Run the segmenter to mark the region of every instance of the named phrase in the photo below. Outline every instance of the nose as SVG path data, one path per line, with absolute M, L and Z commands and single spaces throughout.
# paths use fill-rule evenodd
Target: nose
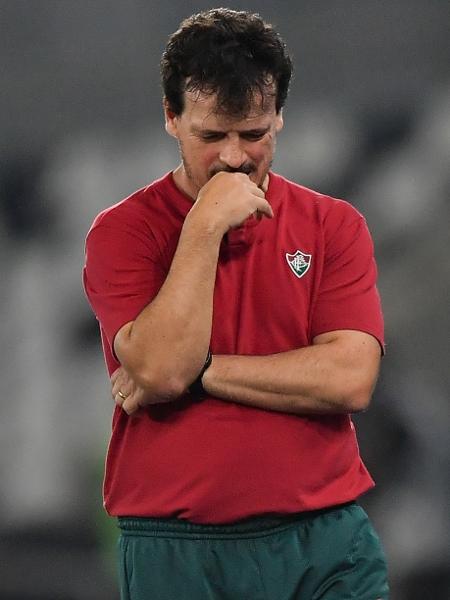
M 219 156 L 219 160 L 227 166 L 234 169 L 239 168 L 243 164 L 244 164 L 247 158 L 246 154 L 242 148 L 240 144 L 239 138 L 235 139 L 228 139 L 224 140 Z

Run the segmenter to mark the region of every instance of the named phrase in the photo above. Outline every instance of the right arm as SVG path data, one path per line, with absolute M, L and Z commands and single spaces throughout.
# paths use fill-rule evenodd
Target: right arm
M 174 257 L 167 277 L 156 297 L 145 307 L 135 320 L 124 325 L 114 338 L 114 350 L 121 364 L 130 376 L 143 391 L 138 404 L 170 401 L 183 394 L 202 368 L 209 347 L 212 323 L 213 295 L 220 244 L 223 236 L 229 229 L 241 225 L 249 216 L 257 211 L 269 217 L 273 216 L 271 208 L 260 189 L 244 174 L 218 173 L 201 189 L 197 199 L 185 220 Z M 129 412 L 134 412 L 138 407 L 128 402 L 124 408 Z

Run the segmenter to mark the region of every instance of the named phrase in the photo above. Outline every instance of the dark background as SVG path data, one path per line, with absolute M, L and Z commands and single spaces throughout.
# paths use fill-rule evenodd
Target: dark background
M 1 344 L 0 383 L 0 596 L 3 600 L 110 600 L 117 598 L 114 561 L 115 526 L 102 512 L 100 489 L 112 408 L 96 325 L 81 289 L 84 235 L 97 212 L 177 165 L 177 145 L 164 133 L 158 75 L 158 61 L 168 35 L 190 14 L 215 5 L 204 2 L 0 0 L 0 269 Z M 296 72 L 285 113 L 285 130 L 280 134 L 275 169 L 300 183 L 351 201 L 366 216 L 375 241 L 386 321 L 387 353 L 371 410 L 355 418 L 363 456 L 379 486 L 362 500 L 381 534 L 389 558 L 393 600 L 442 599 L 450 598 L 448 537 L 449 455 L 448 450 L 450 370 L 449 361 L 450 234 L 450 92 L 448 27 L 450 8 L 448 2 L 411 0 L 345 1 L 227 2 L 228 7 L 256 11 L 279 28 L 295 59 Z

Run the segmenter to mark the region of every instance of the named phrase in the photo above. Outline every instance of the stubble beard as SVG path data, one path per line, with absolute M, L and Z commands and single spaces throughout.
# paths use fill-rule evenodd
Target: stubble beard
M 190 164 L 187 160 L 183 151 L 181 144 L 179 144 L 179 149 L 184 171 L 188 180 L 195 190 L 195 195 L 197 195 L 201 188 L 215 175 L 220 172 L 239 173 L 243 173 L 251 177 L 252 173 L 257 173 L 257 168 L 255 164 L 250 162 L 244 164 L 237 168 L 223 167 L 213 167 L 208 171 L 207 180 L 203 183 L 196 178 Z M 257 184 L 260 189 L 263 189 L 264 183 L 273 163 L 273 159 L 272 158 L 263 172 Z

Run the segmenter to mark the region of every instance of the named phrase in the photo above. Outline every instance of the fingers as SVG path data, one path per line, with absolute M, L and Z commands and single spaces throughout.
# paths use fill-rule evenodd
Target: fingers
M 274 214 L 262 188 L 266 184 L 265 180 L 260 187 L 245 173 L 231 173 L 222 171 L 214 175 L 199 192 L 193 207 L 194 223 L 207 223 L 214 226 L 214 230 L 224 233 L 231 229 L 241 226 L 244 221 L 252 215 L 259 219 L 263 217 L 272 218 Z
M 112 374 L 110 379 L 112 384 L 111 395 L 117 406 L 121 407 L 129 416 L 135 413 L 145 404 L 142 390 L 138 387 L 126 371 L 121 367 Z
M 142 408 L 153 403 L 151 398 L 147 395 L 145 393 L 142 388 L 136 387 L 129 396 L 128 395 L 125 399 L 121 399 L 120 407 L 130 416 L 136 413 Z
M 265 192 L 267 191 L 267 185 L 265 190 L 257 186 L 247 175 L 243 174 L 243 178 L 244 178 L 249 191 L 255 198 L 257 206 L 256 210 L 254 214 L 259 218 L 263 215 L 267 217 L 272 218 L 274 215 L 272 208 L 265 196 Z
M 117 404 L 121 406 L 125 399 L 131 395 L 135 389 L 135 385 L 133 381 L 125 370 L 121 367 L 113 373 L 111 377 L 111 381 L 112 385 L 111 392 L 112 397 Z
M 134 381 L 123 368 L 119 368 L 111 375 L 112 388 L 111 393 L 116 405 L 120 407 L 129 415 L 133 415 L 142 408 L 148 405 L 160 403 L 167 401 L 166 399 L 151 395 L 138 385 Z
M 116 405 L 123 409 L 128 415 L 132 415 L 138 411 L 141 407 L 139 400 L 139 394 L 133 393 L 127 396 L 123 394 L 124 398 L 118 393 L 115 399 Z
M 122 407 L 124 403 L 129 397 L 120 390 L 118 390 L 117 393 L 113 394 L 113 398 L 115 402 L 118 406 Z
M 140 407 L 138 400 L 133 396 L 135 395 L 132 395 L 128 397 L 123 402 L 121 406 L 124 411 L 129 415 L 131 415 L 138 411 Z
M 256 218 L 260 219 L 264 216 L 269 217 L 267 218 L 272 218 L 274 215 L 272 208 L 268 201 L 263 197 L 259 197 L 255 199 L 256 210 L 252 213 Z
M 113 396 L 115 402 L 117 406 L 121 407 L 126 413 L 130 415 L 136 412 L 140 407 L 138 396 L 139 396 L 134 390 L 129 393 L 125 393 L 123 390 L 119 389 Z
M 256 212 L 260 215 L 262 214 L 271 219 L 274 215 L 273 210 L 271 206 L 265 199 L 263 203 L 262 201 L 258 207 Z
M 111 380 L 112 386 L 111 393 L 114 400 L 119 391 L 125 383 L 124 379 L 124 372 L 123 368 L 120 368 L 115 371 L 111 377 Z
M 111 383 L 113 386 L 115 382 L 120 375 L 121 367 L 117 368 L 112 374 L 110 378 Z
M 265 197 L 265 192 L 253 182 L 250 179 L 249 182 L 249 186 L 250 190 L 254 195 L 264 199 Z

